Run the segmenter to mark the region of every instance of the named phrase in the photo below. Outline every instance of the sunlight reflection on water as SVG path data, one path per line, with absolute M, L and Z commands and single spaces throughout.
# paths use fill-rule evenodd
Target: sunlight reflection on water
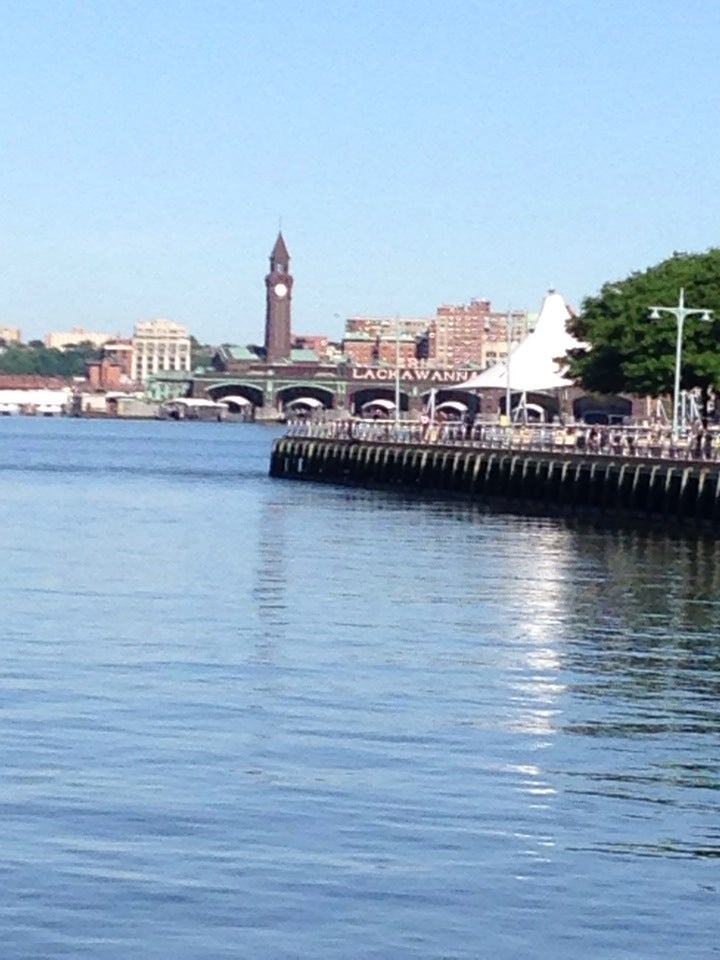
M 237 956 L 338 958 L 613 957 L 707 957 L 717 950 L 709 935 L 717 910 L 720 660 L 718 548 L 712 543 L 584 529 L 557 522 L 480 515 L 461 505 L 267 479 L 270 431 L 253 426 L 14 421 L 0 424 L 5 573 L 0 585 L 5 637 L 0 662 L 5 882 L 0 903 L 3 957 L 56 956 L 126 958 L 130 952 L 188 960 Z M 682 918 L 665 909 L 667 903 L 682 903 Z

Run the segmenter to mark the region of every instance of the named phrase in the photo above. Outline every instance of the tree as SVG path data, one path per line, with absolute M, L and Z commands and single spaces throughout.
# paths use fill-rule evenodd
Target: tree
M 190 338 L 191 344 L 191 367 L 193 370 L 209 367 L 216 348 L 210 345 L 200 343 L 192 334 Z
M 102 352 L 91 344 L 70 348 L 64 351 L 53 348 L 46 348 L 41 341 L 35 341 L 39 346 L 10 346 L 0 356 L 0 372 L 14 374 L 27 374 L 68 378 L 75 376 L 84 376 L 87 362 L 98 359 Z
M 684 289 L 687 307 L 714 310 L 711 324 L 692 316 L 685 324 L 682 347 L 681 388 L 687 390 L 697 388 L 701 391 L 703 415 L 707 416 L 708 402 L 711 392 L 720 388 L 720 249 L 714 248 L 703 254 L 676 253 L 661 263 L 642 272 L 634 272 L 624 280 L 606 283 L 597 296 L 585 298 L 581 311 L 569 324 L 570 331 L 588 347 L 569 352 L 570 375 L 578 379 L 585 389 L 605 393 L 631 393 L 656 396 L 672 393 L 674 381 L 677 323 L 672 315 L 662 312 L 660 319 L 650 319 L 650 307 L 657 305 L 671 307 L 677 305 L 680 288 Z

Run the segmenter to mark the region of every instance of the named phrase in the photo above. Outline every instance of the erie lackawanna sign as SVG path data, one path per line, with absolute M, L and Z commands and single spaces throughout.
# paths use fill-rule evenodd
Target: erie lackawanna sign
M 357 368 L 353 367 L 350 372 L 350 380 L 375 381 L 392 381 L 396 380 L 427 383 L 461 383 L 466 380 L 473 374 L 469 371 L 455 370 L 436 370 L 416 368 L 402 368 L 398 370 L 388 367 L 367 367 Z

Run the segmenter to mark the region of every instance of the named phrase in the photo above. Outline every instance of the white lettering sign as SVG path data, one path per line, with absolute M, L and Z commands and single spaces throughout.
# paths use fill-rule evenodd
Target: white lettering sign
M 390 381 L 398 378 L 403 381 L 442 383 L 461 383 L 471 375 L 469 371 L 408 368 L 401 368 L 397 371 L 390 367 L 367 367 L 363 368 L 351 367 L 351 379 L 357 381 Z

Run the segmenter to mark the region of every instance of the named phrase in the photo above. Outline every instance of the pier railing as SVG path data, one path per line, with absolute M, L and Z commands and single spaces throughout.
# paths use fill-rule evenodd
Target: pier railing
M 299 420 L 288 422 L 287 436 L 408 444 L 423 444 L 494 450 L 552 452 L 583 455 L 588 454 L 673 460 L 720 461 L 720 428 L 689 430 L 674 441 L 667 427 L 641 424 L 604 427 L 581 424 L 566 425 L 552 424 L 518 424 L 506 425 L 478 423 L 470 426 L 455 422 L 424 424 L 418 421 L 380 421 L 349 419 L 326 421 Z

